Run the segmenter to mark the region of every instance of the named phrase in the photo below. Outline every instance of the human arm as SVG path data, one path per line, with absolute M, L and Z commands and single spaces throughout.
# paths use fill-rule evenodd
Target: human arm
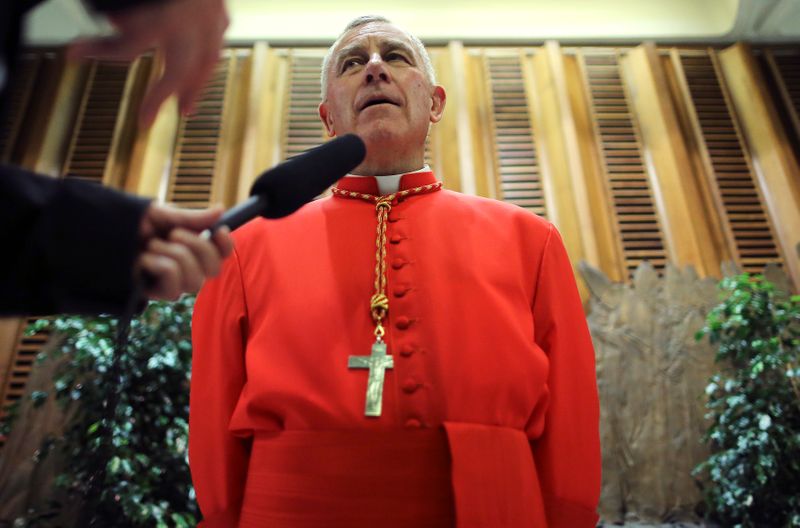
M 250 450 L 250 441 L 233 436 L 229 430 L 229 423 L 246 380 L 244 353 L 247 336 L 247 311 L 239 266 L 238 257 L 235 253 L 226 261 L 219 276 L 207 282 L 199 293 L 195 306 L 192 324 L 193 358 L 190 401 L 189 438 L 189 462 L 198 502 L 204 519 L 200 526 L 204 528 L 229 528 L 237 525 L 243 496 Z
M 148 89 L 140 108 L 140 125 L 146 129 L 153 121 L 161 104 L 173 93 L 177 96 L 181 113 L 190 114 L 197 98 L 217 65 L 224 36 L 229 20 L 224 0 L 175 0 L 161 1 L 123 0 L 88 0 L 89 4 L 96 10 L 105 14 L 116 30 L 115 35 L 78 41 L 70 46 L 69 53 L 70 58 L 95 58 L 109 60 L 131 60 L 152 49 L 162 51 L 164 60 L 164 68 L 160 78 Z
M 599 436 L 599 406 L 596 383 L 594 352 L 583 309 L 570 262 L 560 236 L 555 227 L 551 226 L 541 261 L 533 306 L 535 342 L 547 355 L 549 363 L 548 387 L 549 397 L 543 432 L 529 435 L 538 437 L 532 444 L 533 454 L 539 475 L 549 528 L 593 528 L 597 520 L 596 509 L 599 499 L 601 462 Z
M 149 272 L 156 279 L 147 293 L 154 298 L 171 298 L 176 289 L 189 290 L 203 277 L 215 273 L 221 259 L 231 251 L 231 241 L 226 233 L 218 234 L 213 242 L 201 240 L 194 231 L 207 227 L 219 213 L 176 212 L 163 219 L 165 211 L 174 212 L 168 207 L 152 205 L 149 201 L 94 184 L 74 179 L 56 179 L 38 175 L 20 168 L 0 165 L 0 246 L 4 250 L 0 263 L 0 315 L 71 313 L 122 313 L 133 289 L 137 265 Z M 158 226 L 149 233 L 144 230 L 154 215 Z M 150 247 L 157 237 L 164 243 L 155 248 Z M 144 255 L 151 255 L 150 262 L 138 262 Z

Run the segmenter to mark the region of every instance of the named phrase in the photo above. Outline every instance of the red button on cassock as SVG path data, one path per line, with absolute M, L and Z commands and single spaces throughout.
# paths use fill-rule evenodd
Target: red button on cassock
M 408 428 L 421 428 L 422 424 L 421 421 L 415 418 L 409 418 L 405 423 L 405 427 Z
M 402 386 L 402 390 L 408 394 L 412 394 L 413 393 L 418 389 L 419 385 L 416 381 L 412 379 L 409 379 L 404 382 Z
M 415 350 L 413 346 L 409 344 L 407 344 L 402 346 L 400 350 L 400 355 L 405 357 L 409 357 L 413 354 Z
M 398 329 L 403 330 L 407 329 L 410 325 L 411 321 L 408 317 L 404 316 L 399 316 L 396 321 L 395 324 Z
M 397 234 L 394 234 L 390 239 L 390 243 L 395 244 L 399 244 L 405 237 L 401 235 Z
M 408 291 L 411 288 L 409 288 L 405 286 L 398 286 L 394 288 L 393 292 L 394 296 L 399 298 L 404 296 Z
M 395 258 L 392 262 L 392 268 L 396 270 L 398 270 L 402 268 L 406 263 L 403 259 L 398 257 L 399 258 Z

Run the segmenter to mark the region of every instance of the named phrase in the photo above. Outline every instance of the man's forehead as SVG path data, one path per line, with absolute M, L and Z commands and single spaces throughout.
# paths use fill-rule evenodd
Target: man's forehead
M 354 47 L 367 46 L 371 40 L 380 44 L 384 42 L 389 42 L 403 44 L 413 50 L 411 40 L 408 34 L 390 23 L 382 22 L 371 22 L 355 28 L 346 33 L 335 51 L 337 53 L 346 48 L 351 49 Z

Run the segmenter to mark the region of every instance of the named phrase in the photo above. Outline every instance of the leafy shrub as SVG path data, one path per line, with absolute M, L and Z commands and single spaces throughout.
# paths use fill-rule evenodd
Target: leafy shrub
M 66 471 L 56 479 L 57 485 L 65 487 L 72 495 L 85 501 L 80 524 L 84 526 L 115 527 L 183 527 L 195 525 L 198 514 L 187 461 L 189 381 L 191 360 L 190 323 L 194 297 L 185 297 L 175 303 L 153 302 L 131 324 L 130 342 L 125 353 L 116 356 L 114 348 L 117 322 L 109 317 L 67 317 L 37 321 L 28 331 L 33 333 L 47 329 L 61 337 L 60 345 L 50 354 L 65 354 L 68 360 L 54 381 L 57 401 L 79 407 L 78 416 L 62 438 L 48 444 L 44 450 L 63 449 L 67 463 Z
M 698 340 L 705 336 L 717 347 L 716 361 L 722 370 L 712 377 L 706 389 L 709 426 L 706 437 L 713 454 L 695 469 L 695 475 L 702 475 L 710 517 L 725 526 L 756 527 L 800 527 L 800 296 L 788 297 L 780 293 L 760 275 L 752 276 L 746 274 L 721 281 L 724 300 L 708 314 L 706 325 L 696 336 Z

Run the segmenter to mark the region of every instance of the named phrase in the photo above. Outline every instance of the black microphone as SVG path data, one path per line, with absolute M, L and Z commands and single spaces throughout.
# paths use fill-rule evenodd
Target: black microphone
M 213 233 L 218 228 L 226 226 L 233 230 L 257 216 L 269 218 L 280 218 L 291 214 L 313 199 L 360 164 L 366 155 L 365 143 L 355 134 L 347 134 L 324 143 L 266 171 L 252 185 L 249 199 L 225 212 L 209 231 Z

